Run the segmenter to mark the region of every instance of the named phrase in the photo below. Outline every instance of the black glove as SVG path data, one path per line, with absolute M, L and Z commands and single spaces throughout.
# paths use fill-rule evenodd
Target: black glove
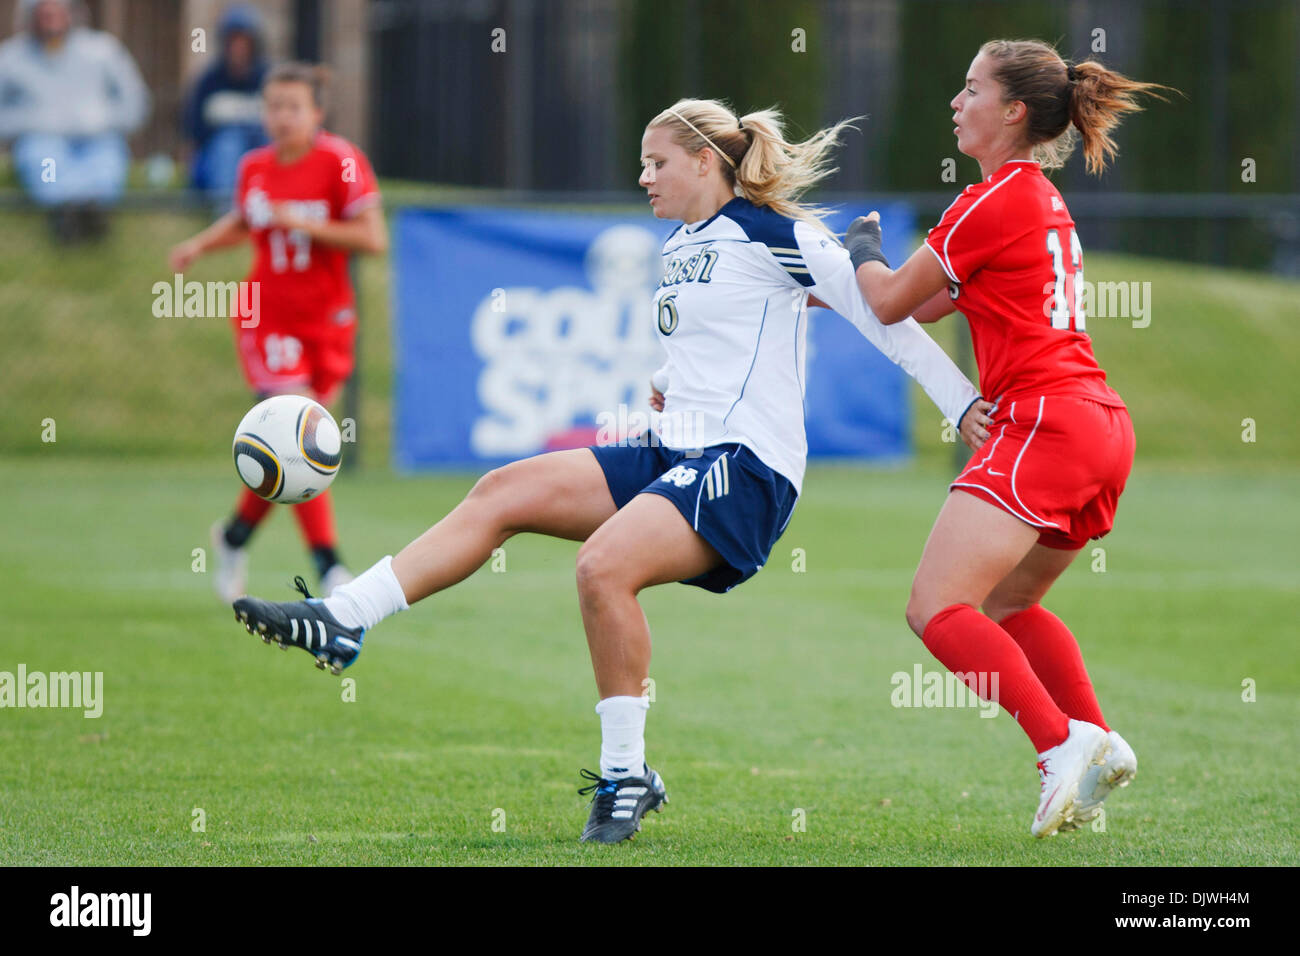
M 889 266 L 888 262 L 881 251 L 882 235 L 879 221 L 869 220 L 865 217 L 859 217 L 852 222 L 846 233 L 845 241 L 855 272 L 864 262 L 877 261 Z

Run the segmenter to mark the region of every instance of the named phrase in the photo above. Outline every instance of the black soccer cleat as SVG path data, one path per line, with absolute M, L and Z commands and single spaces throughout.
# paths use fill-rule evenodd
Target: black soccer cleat
M 246 596 L 232 602 L 236 618 L 251 633 L 257 634 L 268 645 L 273 641 L 284 651 L 291 645 L 299 647 L 312 654 L 319 669 L 329 668 L 332 674 L 338 675 L 355 661 L 361 651 L 365 630 L 359 627 L 351 628 L 343 626 L 326 608 L 322 600 L 311 596 L 302 577 L 294 578 L 295 585 L 306 600 L 287 602 L 271 602 Z
M 662 805 L 668 802 L 665 785 L 658 773 L 643 764 L 644 772 L 643 776 L 609 780 L 583 768 L 580 775 L 594 782 L 578 791 L 582 795 L 593 793 L 590 815 L 579 842 L 617 843 L 630 838 L 641 829 L 641 819 L 648 810 L 661 811 Z

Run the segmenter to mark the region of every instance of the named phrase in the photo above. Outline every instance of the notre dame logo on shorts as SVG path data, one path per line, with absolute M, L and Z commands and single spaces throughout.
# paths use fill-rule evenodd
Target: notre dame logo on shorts
M 672 483 L 680 488 L 685 488 L 692 484 L 697 478 L 697 470 L 694 468 L 689 468 L 681 465 L 677 465 L 661 476 L 660 480 Z

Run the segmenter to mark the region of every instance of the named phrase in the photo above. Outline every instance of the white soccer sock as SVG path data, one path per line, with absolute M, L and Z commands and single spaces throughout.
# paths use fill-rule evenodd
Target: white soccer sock
M 350 582 L 335 588 L 331 595 L 324 599 L 325 608 L 346 627 L 362 627 L 368 630 L 385 618 L 408 608 L 404 593 L 391 568 L 392 556 L 386 556 L 377 563 Z
M 601 776 L 611 780 L 640 775 L 644 772 L 645 756 L 644 730 L 649 702 L 649 697 L 615 696 L 600 700 L 595 709 L 601 720 L 602 740 L 600 764 Z

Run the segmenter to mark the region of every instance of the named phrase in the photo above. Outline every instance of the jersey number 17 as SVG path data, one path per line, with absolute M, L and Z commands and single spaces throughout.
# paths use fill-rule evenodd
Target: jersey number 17
M 285 272 L 290 264 L 286 246 L 293 248 L 292 265 L 294 271 L 306 271 L 311 265 L 311 238 L 305 231 L 297 229 L 290 230 L 272 229 L 268 237 L 272 261 L 272 268 L 275 273 Z

